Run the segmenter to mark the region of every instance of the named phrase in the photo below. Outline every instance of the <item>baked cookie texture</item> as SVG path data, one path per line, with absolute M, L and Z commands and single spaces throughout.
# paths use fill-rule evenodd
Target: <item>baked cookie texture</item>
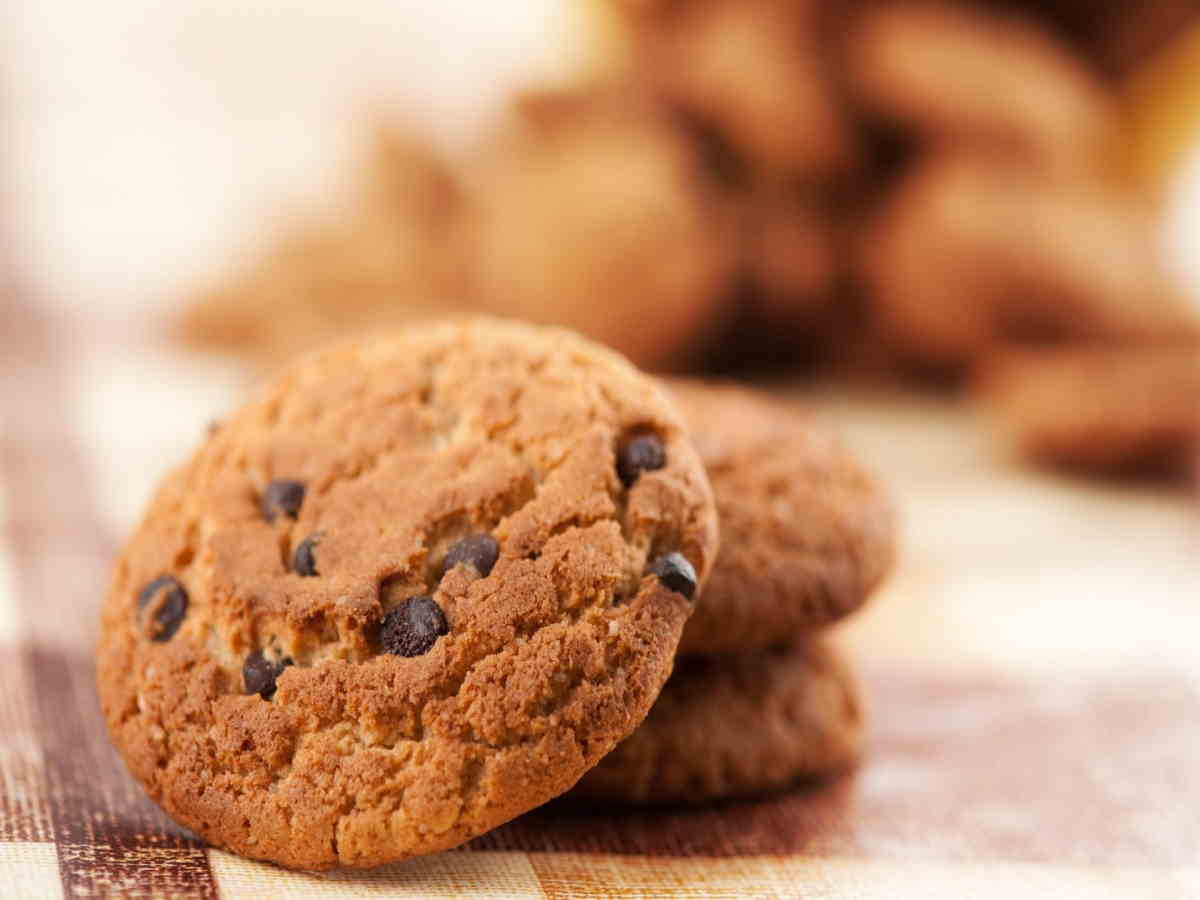
M 714 491 L 722 529 L 722 544 L 699 605 L 685 628 L 680 654 L 744 653 L 791 641 L 844 617 L 859 607 L 886 576 L 896 556 L 896 513 L 887 493 L 831 432 L 759 392 L 723 383 L 673 379 L 665 382 L 689 426 Z
M 297 868 L 362 867 L 452 847 L 566 790 L 643 719 L 671 670 L 679 635 L 716 550 L 716 518 L 709 485 L 676 413 L 659 388 L 620 358 L 568 333 L 483 318 L 441 323 L 335 347 L 283 373 L 211 435 L 189 461 L 166 479 L 118 560 L 103 613 L 98 655 L 99 694 L 112 737 L 132 773 L 174 818 L 217 846 Z
M 836 649 L 816 641 L 732 657 L 698 657 L 682 660 L 644 723 L 582 779 L 568 797 L 597 803 L 694 805 L 777 790 L 804 779 L 825 776 L 853 767 L 860 754 L 863 732 L 864 710 L 857 680 Z
M 741 357 L 741 344 L 757 347 L 760 360 L 766 338 L 795 360 L 836 324 L 842 253 L 840 232 L 861 177 L 865 157 L 858 130 L 831 77 L 831 42 L 825 38 L 827 10 L 809 0 L 690 0 L 686 2 L 615 3 L 629 39 L 630 61 L 638 79 L 670 112 L 670 123 L 699 149 L 737 219 L 737 268 L 731 316 L 726 316 L 720 348 L 708 347 L 718 356 Z

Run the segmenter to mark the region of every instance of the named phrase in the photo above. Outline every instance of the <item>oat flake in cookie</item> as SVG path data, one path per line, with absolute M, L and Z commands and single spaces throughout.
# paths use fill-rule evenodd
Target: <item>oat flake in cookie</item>
M 368 866 L 452 847 L 562 793 L 640 723 L 667 677 L 690 605 L 685 568 L 702 583 L 716 549 L 716 516 L 706 477 L 671 405 L 657 386 L 618 357 L 568 333 L 482 318 L 434 325 L 338 347 L 307 360 L 269 385 L 166 480 L 119 558 L 103 615 L 98 664 L 99 689 L 111 735 L 133 774 L 173 817 L 217 846 L 294 867 Z M 618 454 L 632 437 L 652 434 L 662 445 L 662 465 L 643 468 L 628 487 L 618 472 Z

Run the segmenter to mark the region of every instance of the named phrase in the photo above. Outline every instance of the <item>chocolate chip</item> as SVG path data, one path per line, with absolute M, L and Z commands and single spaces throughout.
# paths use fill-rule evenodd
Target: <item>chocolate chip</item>
M 450 547 L 443 562 L 442 575 L 461 563 L 472 566 L 481 577 L 486 577 L 491 571 L 498 557 L 499 549 L 497 541 L 489 534 L 481 533 L 468 536 L 460 540 Z
M 389 653 L 406 657 L 411 657 L 425 654 L 431 649 L 439 637 L 449 632 L 449 626 L 440 606 L 429 596 L 421 595 L 410 598 L 384 616 L 381 632 L 381 642 L 384 650 Z
M 245 694 L 258 694 L 265 699 L 270 699 L 275 693 L 277 680 L 286 667 L 293 665 L 293 660 L 287 656 L 277 662 L 273 662 L 265 657 L 261 650 L 255 650 L 246 657 L 242 670 Z
M 268 484 L 263 494 L 260 506 L 262 514 L 268 522 L 273 522 L 280 513 L 290 518 L 296 518 L 305 496 L 305 484 L 299 481 L 284 479 L 277 479 Z
M 293 570 L 299 575 L 309 577 L 318 575 L 317 566 L 314 553 L 314 548 L 320 539 L 320 535 L 311 535 L 300 542 L 293 555 Z
M 642 433 L 634 436 L 625 443 L 618 454 L 617 471 L 620 479 L 626 487 L 631 486 L 638 478 L 643 471 L 662 469 L 666 462 L 666 455 L 661 439 L 654 433 Z
M 696 572 L 686 557 L 676 551 L 656 558 L 648 569 L 649 574 L 656 576 L 662 584 L 671 590 L 679 593 L 688 599 L 692 599 L 696 586 Z
M 148 623 L 151 639 L 157 642 L 164 642 L 170 639 L 178 630 L 187 612 L 188 598 L 186 591 L 177 579 L 170 575 L 160 575 L 145 585 L 138 594 L 137 603 L 139 615 L 144 615 L 150 608 L 152 621 Z

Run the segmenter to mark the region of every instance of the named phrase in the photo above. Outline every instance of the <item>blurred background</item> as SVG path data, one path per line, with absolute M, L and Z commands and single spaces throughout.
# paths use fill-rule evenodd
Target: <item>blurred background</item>
M 571 326 L 618 348 L 645 368 L 749 378 L 823 411 L 911 502 L 910 560 L 919 572 L 924 539 L 941 566 L 944 548 L 967 539 L 1017 543 L 1048 508 L 1065 510 L 1044 527 L 1067 543 L 1086 517 L 1119 542 L 1138 521 L 1190 554 L 1194 535 L 1175 531 L 1193 493 L 1200 427 L 1200 15 L 1183 2 L 822 2 L 814 0 L 528 0 L 489 4 L 289 0 L 240 3 L 117 1 L 98 11 L 60 0 L 6 4 L 2 69 L 6 270 L 15 289 L 65 365 L 64 409 L 107 532 L 115 538 L 133 525 L 154 481 L 258 378 L 298 353 L 337 337 L 451 312 L 479 311 Z M 938 506 L 953 472 L 1000 507 L 973 506 L 981 522 L 965 525 Z M 3 326 L 18 346 L 29 323 L 11 314 Z M 1120 560 L 1095 543 L 1080 543 L 1079 556 Z M 1142 502 L 1166 517 L 1121 515 Z
M 616 347 L 646 368 L 901 385 L 970 398 L 1004 446 L 1033 461 L 1077 471 L 1185 480 L 1200 447 L 1200 266 L 1193 248 L 1200 230 L 1200 28 L 1189 2 L 822 2 L 818 0 L 517 0 L 491 4 L 390 2 L 114 3 L 101 12 L 53 1 L 7 4 L 4 53 L 5 185 L 11 211 L 9 259 L 18 280 L 59 318 L 102 321 L 115 337 L 163 338 L 194 351 L 187 364 L 215 367 L 206 389 L 258 374 L 330 338 L 443 312 L 482 311 L 571 326 Z

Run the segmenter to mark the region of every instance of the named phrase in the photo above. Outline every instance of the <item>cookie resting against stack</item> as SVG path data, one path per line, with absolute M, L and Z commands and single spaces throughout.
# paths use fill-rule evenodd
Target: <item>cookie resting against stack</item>
M 717 519 L 709 484 L 676 410 L 659 387 L 619 357 L 566 332 L 479 318 L 427 326 L 335 347 L 287 370 L 217 430 L 161 486 L 118 561 L 102 617 L 97 683 L 112 738 L 132 773 L 175 819 L 215 845 L 292 867 L 370 866 L 454 846 L 564 792 L 642 721 L 670 672 L 682 629 L 716 552 Z
M 858 607 L 883 579 L 894 554 L 894 514 L 880 486 L 814 423 L 749 390 L 678 380 L 663 388 L 615 355 L 565 331 L 472 317 L 336 346 L 289 369 L 210 436 L 188 463 L 167 477 L 119 559 L 102 619 L 97 678 L 110 733 L 133 774 L 173 817 L 219 847 L 293 867 L 369 866 L 450 848 L 566 791 L 590 803 L 695 803 L 758 794 L 845 769 L 856 761 L 863 729 L 859 689 L 847 664 L 819 633 Z M 718 514 L 732 538 L 718 553 Z
M 676 669 L 643 725 L 587 774 L 569 796 L 579 801 L 615 804 L 697 804 L 776 791 L 800 781 L 847 770 L 858 758 L 864 728 L 860 690 L 849 665 L 822 632 L 861 606 L 884 579 L 895 557 L 896 516 L 886 492 L 832 435 L 811 420 L 752 390 L 674 379 L 667 384 L 688 425 L 714 490 L 721 527 L 721 546 L 696 611 L 685 627 Z

